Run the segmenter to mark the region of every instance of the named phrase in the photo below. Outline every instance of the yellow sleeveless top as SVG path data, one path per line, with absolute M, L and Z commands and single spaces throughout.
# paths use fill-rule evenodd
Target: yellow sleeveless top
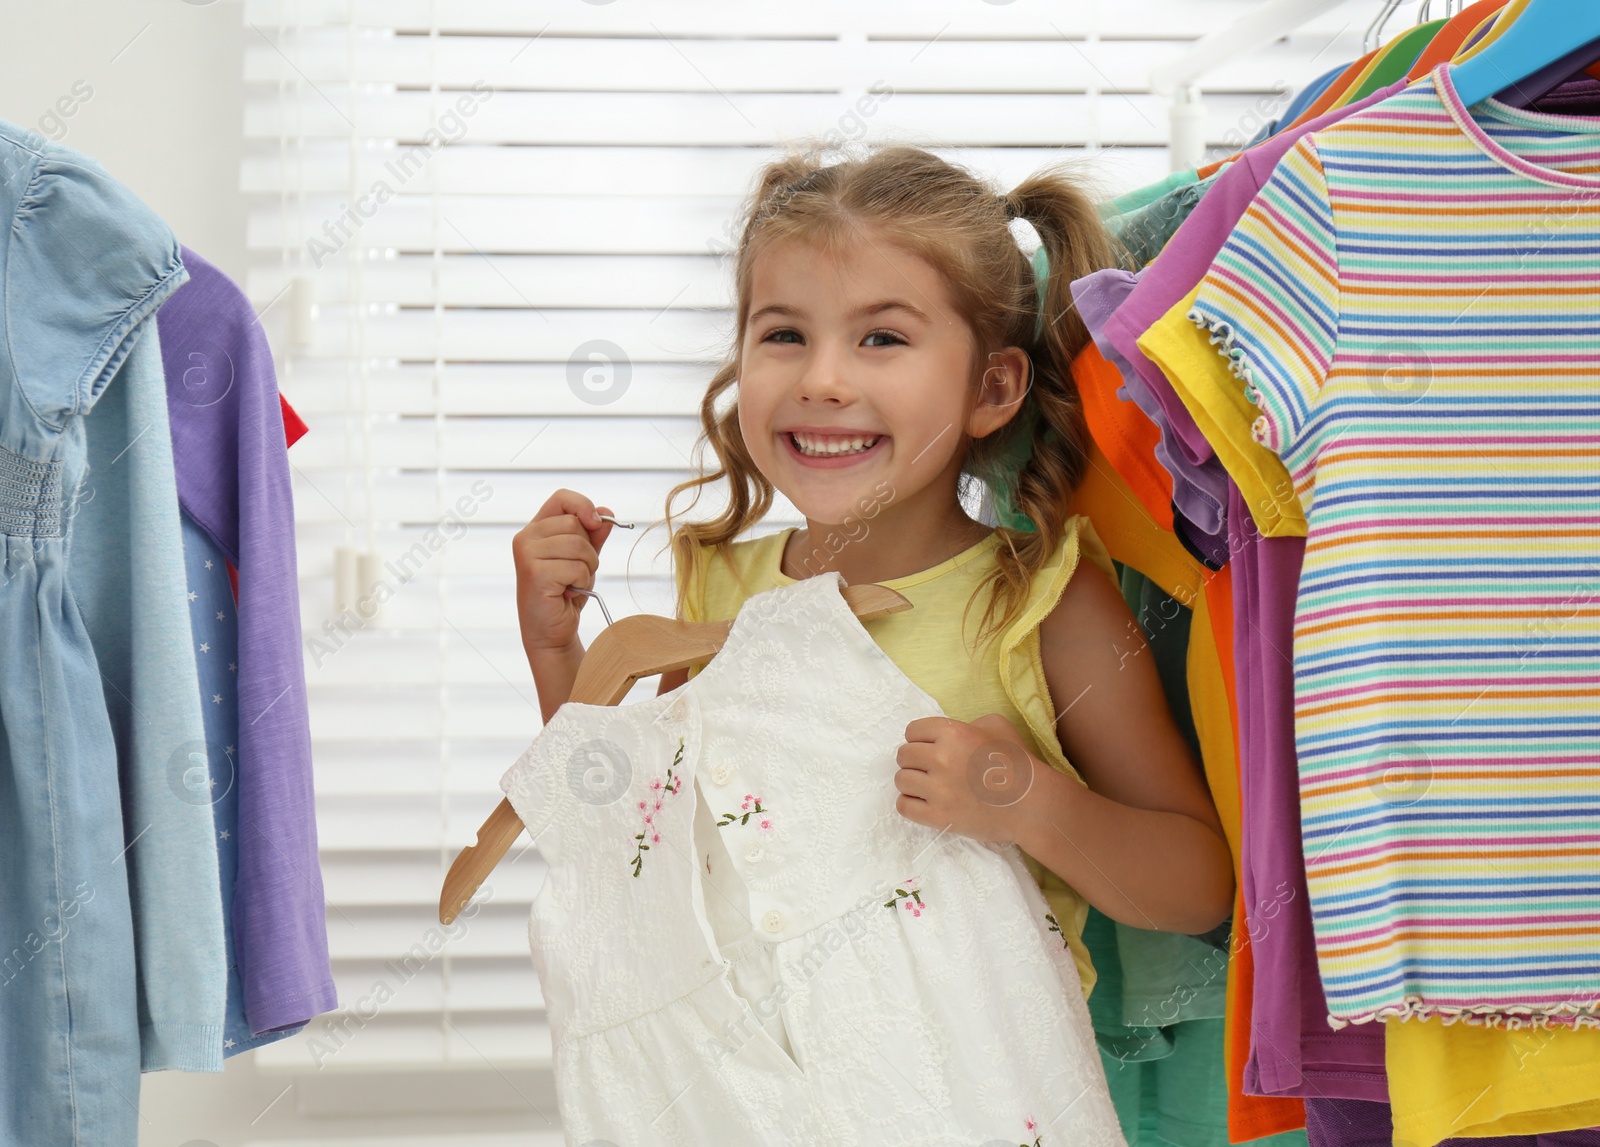
M 1054 609 L 1082 554 L 1116 583 L 1115 569 L 1088 516 L 1074 515 L 1050 562 L 1036 575 L 1021 614 L 997 639 L 990 637 L 976 658 L 971 648 L 987 605 L 986 594 L 973 605 L 962 634 L 963 613 L 985 575 L 993 569 L 1000 538 L 996 533 L 928 570 L 878 583 L 905 595 L 914 608 L 863 622 L 863 627 L 906 676 L 935 699 L 948 716 L 968 722 L 988 713 L 999 713 L 1011 721 L 1032 755 L 1082 783 L 1055 736 L 1057 714 L 1045 679 L 1038 634 L 1039 623 Z M 678 572 L 678 616 L 685 621 L 730 620 L 750 595 L 797 581 L 779 569 L 793 527 L 778 533 L 736 542 L 708 562 L 704 546 L 696 552 L 690 569 Z M 1021 855 L 1044 895 L 1074 955 L 1086 997 L 1097 976 L 1081 936 L 1088 904 L 1064 881 L 1025 852 Z

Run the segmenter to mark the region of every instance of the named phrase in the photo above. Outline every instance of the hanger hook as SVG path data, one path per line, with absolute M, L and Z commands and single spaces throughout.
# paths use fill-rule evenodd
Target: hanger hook
M 606 607 L 602 597 L 597 592 L 572 585 L 571 589 L 575 592 L 592 597 L 596 600 L 608 627 L 613 624 L 612 619 Z
M 1363 39 L 1363 54 L 1369 52 L 1381 45 L 1382 32 L 1389 19 L 1398 8 L 1403 0 L 1385 0 L 1382 8 L 1364 34 Z
M 574 585 L 569 587 L 574 592 L 595 598 L 607 625 L 612 625 L 613 621 L 602 598 L 597 592 Z M 613 516 L 608 514 L 601 513 L 596 515 L 602 520 L 609 522 L 618 527 L 628 529 L 635 529 L 634 523 L 620 521 Z

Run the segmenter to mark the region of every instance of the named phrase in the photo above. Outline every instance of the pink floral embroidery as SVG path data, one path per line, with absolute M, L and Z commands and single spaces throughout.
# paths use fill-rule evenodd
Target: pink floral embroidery
M 633 876 L 638 878 L 642 869 L 642 852 L 648 850 L 652 844 L 658 844 L 661 838 L 659 830 L 654 821 L 655 814 L 661 810 L 663 794 L 679 792 L 682 779 L 674 776 L 674 768 L 681 762 L 684 751 L 684 741 L 681 737 L 672 763 L 667 768 L 665 780 L 657 778 L 650 784 L 648 797 L 639 801 L 637 806 L 642 814 L 643 828 L 635 837 L 637 844 L 633 865 Z
M 1062 937 L 1063 948 L 1068 948 L 1070 945 L 1063 931 L 1052 913 L 1046 913 L 1045 918 L 1049 923 L 1049 930 L 1055 932 Z
M 896 888 L 894 897 L 885 902 L 885 907 L 894 908 L 898 902 L 915 917 L 920 917 L 926 907 L 920 895 L 917 877 L 907 879 L 904 883 L 904 887 Z
M 767 810 L 763 808 L 760 797 L 753 794 L 746 794 L 742 803 L 740 812 L 722 813 L 717 823 L 717 827 L 725 827 L 736 822 L 744 826 L 753 817 L 758 817 L 756 824 L 757 830 L 770 835 L 773 829 L 773 824 Z
M 1032 1133 L 1034 1136 L 1032 1143 L 1021 1143 L 1017 1147 L 1042 1147 L 1042 1139 L 1037 1133 L 1037 1122 L 1028 1116 L 1025 1121 L 1028 1132 Z

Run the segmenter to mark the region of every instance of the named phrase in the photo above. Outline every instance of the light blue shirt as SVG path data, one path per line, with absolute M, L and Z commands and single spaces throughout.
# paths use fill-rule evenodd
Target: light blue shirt
M 68 576 L 96 652 L 118 753 L 136 952 L 142 1070 L 221 1071 L 227 964 L 212 805 L 186 783 L 197 763 L 203 768 L 206 741 L 189 619 L 182 541 L 157 321 L 151 317 L 104 394 L 85 420 L 89 466 L 72 536 Z

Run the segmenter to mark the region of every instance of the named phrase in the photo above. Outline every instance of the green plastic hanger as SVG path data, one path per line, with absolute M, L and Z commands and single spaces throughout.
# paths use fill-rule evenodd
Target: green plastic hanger
M 1379 90 L 1407 77 L 1412 67 L 1431 43 L 1434 37 L 1449 21 L 1441 19 L 1415 26 L 1395 38 L 1375 62 L 1365 79 L 1348 99 L 1348 103 L 1358 102 Z

